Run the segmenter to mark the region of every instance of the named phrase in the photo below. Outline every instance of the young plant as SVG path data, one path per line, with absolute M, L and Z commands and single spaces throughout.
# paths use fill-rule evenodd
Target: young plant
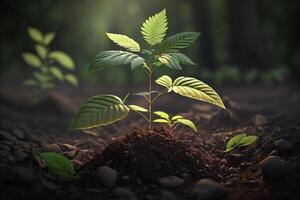
M 197 129 L 194 123 L 191 121 L 187 119 L 180 115 L 176 115 L 171 118 L 170 117 L 166 112 L 160 111 L 156 111 L 153 113 L 161 118 L 154 119 L 153 122 L 158 123 L 163 123 L 168 125 L 169 131 L 171 133 L 173 133 L 176 128 L 180 125 L 185 125 L 189 127 L 195 132 L 197 132 Z
M 102 51 L 96 55 L 89 69 L 90 71 L 94 71 L 120 65 L 130 65 L 132 70 L 138 67 L 144 70 L 148 78 L 148 90 L 144 92 L 135 93 L 135 95 L 144 97 L 148 105 L 147 109 L 137 105 L 125 105 L 128 94 L 123 100 L 117 96 L 109 94 L 94 96 L 83 103 L 70 125 L 70 129 L 85 129 L 109 124 L 122 119 L 128 115 L 131 110 L 136 112 L 146 119 L 148 126 L 148 131 L 152 131 L 152 106 L 161 96 L 171 92 L 174 92 L 182 96 L 210 103 L 225 109 L 225 107 L 220 97 L 210 86 L 195 78 L 182 76 L 177 78 L 173 81 L 172 78 L 166 75 L 160 77 L 155 82 L 165 88 L 161 91 L 153 91 L 152 81 L 154 71 L 165 66 L 175 70 L 182 70 L 181 65 L 196 65 L 193 61 L 184 54 L 179 51 L 189 46 L 200 34 L 196 32 L 184 32 L 165 38 L 168 27 L 166 11 L 165 9 L 160 12 L 148 18 L 142 25 L 141 30 L 143 37 L 148 44 L 148 49 L 142 49 L 138 43 L 129 37 L 121 34 L 107 33 L 108 38 L 128 51 L 116 50 Z
M 255 142 L 257 140 L 257 136 L 250 136 L 252 135 L 247 136 L 247 134 L 243 133 L 244 134 L 240 134 L 233 137 L 229 140 L 226 146 L 226 150 L 223 152 L 228 152 L 233 150 L 234 149 L 238 147 L 243 147 L 248 146 Z
M 49 47 L 55 36 L 55 33 L 51 32 L 43 34 L 36 28 L 28 27 L 28 33 L 31 39 L 36 43 L 35 48 L 36 54 L 27 52 L 23 52 L 22 56 L 25 62 L 34 69 L 32 74 L 32 78 L 25 80 L 23 84 L 27 86 L 32 86 L 38 88 L 42 90 L 46 90 L 50 89 L 54 87 L 55 80 L 63 81 L 64 80 L 75 86 L 78 86 L 78 81 L 75 75 L 71 73 L 75 68 L 74 63 L 71 57 L 62 51 L 51 51 Z M 69 72 L 63 73 L 59 66 L 64 67 Z

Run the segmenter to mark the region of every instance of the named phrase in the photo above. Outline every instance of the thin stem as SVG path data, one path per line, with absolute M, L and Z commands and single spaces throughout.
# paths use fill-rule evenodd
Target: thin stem
M 161 92 L 157 94 L 157 97 L 156 95 L 152 101 L 153 104 L 158 98 L 164 94 L 168 93 L 167 92 L 167 89 L 166 89 Z
M 134 111 L 139 114 L 149 123 L 149 119 L 142 113 L 137 111 Z
M 149 67 L 149 98 L 148 96 L 149 102 L 149 106 L 148 110 L 149 114 L 148 120 L 149 118 L 149 124 L 148 131 L 150 132 L 152 128 L 152 69 L 151 71 L 152 66 L 151 65 L 147 66 Z

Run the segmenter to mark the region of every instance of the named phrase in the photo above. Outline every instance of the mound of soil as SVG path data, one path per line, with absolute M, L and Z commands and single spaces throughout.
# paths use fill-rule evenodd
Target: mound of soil
M 207 177 L 216 177 L 215 172 L 208 168 L 205 164 L 208 158 L 205 157 L 204 149 L 198 148 L 194 148 L 187 142 L 183 141 L 172 135 L 162 128 L 156 128 L 154 131 L 148 132 L 139 129 L 135 130 L 130 134 L 113 139 L 108 144 L 92 161 L 86 164 L 88 171 L 93 170 L 97 167 L 104 165 L 108 165 L 112 168 L 117 170 L 120 175 L 129 176 L 133 178 L 139 178 L 143 180 L 154 180 L 163 176 L 176 175 L 180 176 L 184 173 L 188 173 L 200 178 Z

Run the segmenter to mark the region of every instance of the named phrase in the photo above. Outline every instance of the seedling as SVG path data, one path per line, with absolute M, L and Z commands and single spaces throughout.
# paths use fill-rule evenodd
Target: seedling
M 189 127 L 195 132 L 197 132 L 197 129 L 194 123 L 191 121 L 187 119 L 180 115 L 176 115 L 171 118 L 170 117 L 166 112 L 160 111 L 156 111 L 153 113 L 161 118 L 154 119 L 153 122 L 158 123 L 162 123 L 167 124 L 169 128 L 169 132 L 171 133 L 175 132 L 174 131 L 178 126 L 179 125 L 185 125 Z
M 123 100 L 117 96 L 109 94 L 99 95 L 92 97 L 82 104 L 79 110 L 70 125 L 70 129 L 85 129 L 109 124 L 122 119 L 128 115 L 131 110 L 136 112 L 146 119 L 148 126 L 148 131 L 152 131 L 152 106 L 161 96 L 171 92 L 174 92 L 182 96 L 210 103 L 225 109 L 225 107 L 220 97 L 210 86 L 195 78 L 182 76 L 177 78 L 173 81 L 171 77 L 164 75 L 154 81 L 159 85 L 165 88 L 161 91 L 152 91 L 153 72 L 165 66 L 175 70 L 182 70 L 181 65 L 196 65 L 193 61 L 184 54 L 178 51 L 187 47 L 198 38 L 200 34 L 196 32 L 185 32 L 173 35 L 164 39 L 166 35 L 168 27 L 166 12 L 165 9 L 160 12 L 148 18 L 142 25 L 141 30 L 143 37 L 148 44 L 148 48 L 142 50 L 139 44 L 129 37 L 121 34 L 107 33 L 108 38 L 118 45 L 128 50 L 126 51 L 116 50 L 102 51 L 96 55 L 89 69 L 90 71 L 94 71 L 119 65 L 130 65 L 132 70 L 138 67 L 144 70 L 148 78 L 148 91 L 133 94 L 144 97 L 148 105 L 147 109 L 137 105 L 126 105 L 127 95 Z
M 249 135 L 249 137 L 247 134 L 243 133 L 244 134 L 240 134 L 233 137 L 229 140 L 226 146 L 226 150 L 223 152 L 228 152 L 233 150 L 234 149 L 238 147 L 243 147 L 248 146 L 255 142 L 257 140 L 257 136 L 253 136 Z
M 50 173 L 51 173 L 56 176 L 57 176 L 62 179 L 69 179 L 73 177 L 75 173 L 73 164 L 72 163 L 69 159 L 62 155 L 57 153 L 51 152 L 46 152 L 38 154 L 45 163 Z
M 26 52 L 23 53 L 22 56 L 25 62 L 30 66 L 34 68 L 34 70 L 32 73 L 32 78 L 25 80 L 23 84 L 27 86 L 31 86 L 43 90 L 48 90 L 54 87 L 55 80 L 63 81 L 64 80 L 75 86 L 78 86 L 78 81 L 75 75 L 71 73 L 75 68 L 74 63 L 71 57 L 64 52 L 55 50 L 51 51 L 49 47 L 55 36 L 55 33 L 51 32 L 43 34 L 36 28 L 28 27 L 28 33 L 30 37 L 35 43 L 35 50 L 37 54 Z M 64 74 L 60 67 L 64 67 L 68 72 Z

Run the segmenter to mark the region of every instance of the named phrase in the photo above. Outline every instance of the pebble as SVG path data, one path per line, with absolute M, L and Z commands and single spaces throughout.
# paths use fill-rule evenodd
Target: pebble
M 130 199 L 135 196 L 135 193 L 131 191 L 131 189 L 130 188 L 122 187 L 118 187 L 114 189 L 114 193 L 116 196 L 121 198 Z
M 164 187 L 169 188 L 174 187 L 178 187 L 184 184 L 185 181 L 182 179 L 178 177 L 174 176 L 170 176 L 166 177 L 163 177 L 159 179 L 158 180 L 159 183 Z
M 9 133 L 9 132 L 4 131 L 0 131 L 0 139 L 5 140 L 12 141 L 10 142 L 16 143 L 17 142 L 17 138 Z
M 104 186 L 109 187 L 114 187 L 117 179 L 117 171 L 107 166 L 102 166 L 97 169 L 96 176 L 98 178 L 99 182 L 103 184 Z
M 10 175 L 15 179 L 13 180 L 20 184 L 29 184 L 33 183 L 36 179 L 36 177 L 32 169 L 23 167 L 19 167 L 15 166 L 9 169 L 10 171 Z
M 53 152 L 57 153 L 61 153 L 62 151 L 62 149 L 58 146 L 60 145 L 54 144 L 46 144 L 48 145 L 44 145 L 43 147 L 45 151 Z
M 278 140 L 276 140 L 273 144 L 275 149 L 279 151 L 281 153 L 289 153 L 293 151 L 294 147 L 293 143 L 292 143 L 289 141 L 282 138 Z
M 227 160 L 226 159 L 222 159 L 220 162 L 221 165 L 226 165 L 227 164 Z
M 287 174 L 288 170 L 288 169 L 284 160 L 283 160 L 278 156 L 270 156 L 260 162 L 260 164 L 264 178 L 267 180 L 279 180 L 285 176 Z
M 193 193 L 196 195 L 198 200 L 214 200 L 223 199 L 226 197 L 227 193 L 227 192 L 221 184 L 216 182 L 211 179 L 200 179 L 195 185 L 193 189 Z
M 19 139 L 23 140 L 24 138 L 24 134 L 22 130 L 18 129 L 14 129 L 12 132 L 16 138 L 17 137 Z
M 178 199 L 174 193 L 170 191 L 166 190 L 161 190 L 160 192 L 164 200 L 177 200 Z
M 228 169 L 228 173 L 233 174 L 237 174 L 238 172 L 238 170 L 236 168 L 232 167 L 231 167 Z
M 257 114 L 256 116 L 255 114 L 254 121 L 254 122 L 257 127 L 260 127 L 266 124 L 267 122 L 267 121 L 263 115 Z
M 77 150 L 71 150 L 73 151 L 68 151 L 63 153 L 63 155 L 69 158 L 70 159 L 74 159 L 77 152 Z
M 12 156 L 14 157 L 16 161 L 21 162 L 30 156 L 24 152 L 20 149 L 17 149 L 12 152 Z

